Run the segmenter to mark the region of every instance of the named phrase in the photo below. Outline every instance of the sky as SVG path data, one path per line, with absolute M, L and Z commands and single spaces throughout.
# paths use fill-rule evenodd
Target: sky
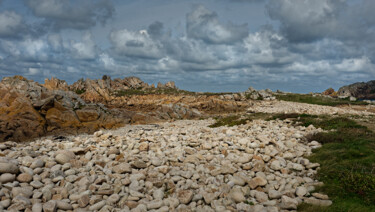
M 301 93 L 321 92 L 330 87 L 337 89 L 342 86 L 356 82 L 375 80 L 375 0 L 207 0 L 203 1 L 191 0 L 0 0 L 0 78 L 19 74 L 38 82 L 43 82 L 45 78 L 55 77 L 65 80 L 70 84 L 81 78 L 97 79 L 104 75 L 116 78 L 136 76 L 149 83 L 175 81 L 179 88 L 194 91 L 227 92 L 245 91 L 249 86 L 259 89 L 271 89 Z

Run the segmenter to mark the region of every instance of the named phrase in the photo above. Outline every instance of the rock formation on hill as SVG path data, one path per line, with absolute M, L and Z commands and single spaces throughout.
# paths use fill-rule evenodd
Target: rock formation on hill
M 0 141 L 11 140 L 22 141 L 41 136 L 53 131 L 61 130 L 75 132 L 80 130 L 89 131 L 94 131 L 100 128 L 110 128 L 123 125 L 125 120 L 114 116 L 102 105 L 85 103 L 78 95 L 73 92 L 58 89 L 66 88 L 66 84 L 59 80 L 53 79 L 47 82 L 45 87 L 37 83 L 20 76 L 6 77 L 0 83 Z
M 352 96 L 357 98 L 358 99 L 364 99 L 375 100 L 375 80 L 367 82 L 362 82 L 356 83 L 349 85 L 341 87 L 337 92 L 339 96 Z

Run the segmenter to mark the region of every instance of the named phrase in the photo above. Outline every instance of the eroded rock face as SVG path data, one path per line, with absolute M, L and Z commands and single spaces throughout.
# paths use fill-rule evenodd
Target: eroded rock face
M 115 118 L 102 107 L 95 104 L 86 104 L 77 94 L 63 89 L 67 89 L 66 81 L 61 81 L 56 79 L 46 80 L 46 85 L 44 86 L 19 76 L 4 78 L 0 83 L 0 141 L 12 140 L 17 141 L 24 141 L 33 138 L 38 137 L 57 130 L 72 129 L 76 130 L 81 129 L 84 131 L 95 131 L 102 127 L 119 126 L 123 123 L 119 118 Z
M 354 97 L 358 99 L 362 99 L 375 100 L 375 80 L 372 80 L 374 81 L 356 83 L 349 85 L 341 87 L 337 92 L 338 96 L 350 96 Z

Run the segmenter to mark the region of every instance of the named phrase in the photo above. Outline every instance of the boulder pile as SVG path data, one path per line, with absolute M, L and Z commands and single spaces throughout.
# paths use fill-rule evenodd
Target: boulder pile
M 157 125 L 147 125 L 127 126 L 114 131 L 98 131 L 91 136 L 84 135 L 73 137 L 58 137 L 54 139 L 39 139 L 29 143 L 8 142 L 0 144 L 0 210 L 13 211 L 99 211 L 103 212 L 118 211 L 238 211 L 295 211 L 301 202 L 325 206 L 332 204 L 327 195 L 313 192 L 314 188 L 322 184 L 313 178 L 319 168 L 319 164 L 312 163 L 305 157 L 311 154 L 311 150 L 321 146 L 317 141 L 307 142 L 303 136 L 320 131 L 312 126 L 306 127 L 294 127 L 286 121 L 267 121 L 257 120 L 241 126 L 212 128 L 207 127 L 214 120 L 189 121 L 185 120 Z

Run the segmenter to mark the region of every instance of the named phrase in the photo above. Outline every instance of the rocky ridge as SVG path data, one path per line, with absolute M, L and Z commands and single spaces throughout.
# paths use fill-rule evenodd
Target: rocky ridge
M 314 187 L 323 184 L 313 179 L 319 168 L 319 164 L 309 162 L 305 157 L 311 154 L 311 150 L 321 146 L 317 141 L 308 142 L 304 139 L 306 135 L 320 131 L 312 126 L 306 127 L 294 127 L 287 121 L 268 121 L 256 120 L 247 124 L 233 127 L 207 128 L 214 120 L 179 121 L 157 125 L 149 125 L 127 126 L 115 131 L 99 131 L 92 135 L 53 139 L 39 139 L 29 143 L 6 142 L 0 145 L 0 198 L 0 209 L 8 211 L 106 211 L 285 211 L 296 210 L 298 204 L 304 202 L 317 205 L 330 205 L 331 202 L 325 194 L 313 193 Z
M 372 81 L 356 83 L 341 87 L 337 92 L 338 95 L 341 96 L 345 96 L 350 97 L 350 96 L 354 97 L 358 99 L 375 100 L 375 80 L 372 80 Z

